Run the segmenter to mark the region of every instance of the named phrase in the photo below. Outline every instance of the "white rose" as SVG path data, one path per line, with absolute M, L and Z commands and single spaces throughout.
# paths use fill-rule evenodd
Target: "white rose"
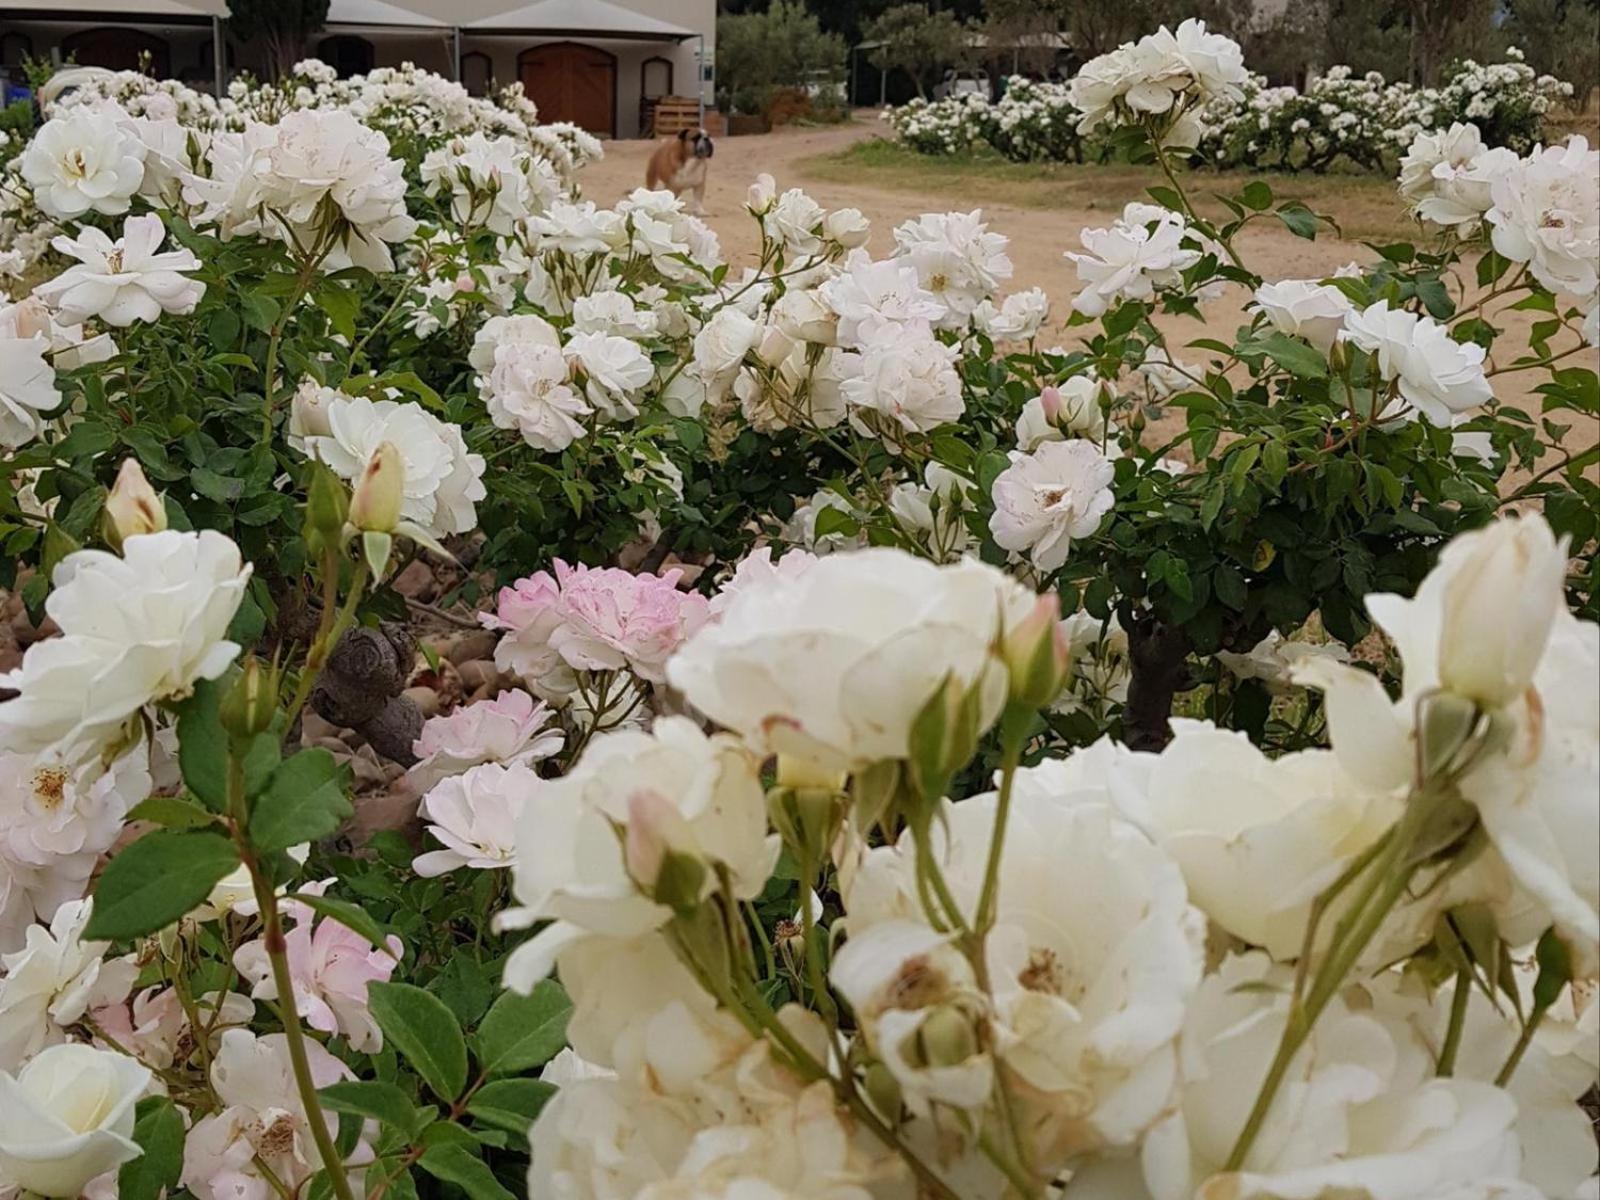
M 1309 280 L 1285 280 L 1278 283 L 1263 284 L 1256 290 L 1254 310 L 1265 316 L 1273 327 L 1288 335 L 1302 337 L 1325 353 L 1333 346 L 1353 305 L 1339 288 Z
M 404 470 L 402 517 L 425 534 L 436 538 L 470 531 L 476 524 L 475 502 L 486 497 L 483 456 L 468 453 L 459 427 L 439 420 L 418 404 L 353 397 L 338 392 L 327 398 L 324 414 L 329 433 L 304 437 L 299 447 L 350 482 L 360 478 L 379 447 L 390 442 L 399 452 Z
M 1154 758 L 1110 774 L 1117 806 L 1173 857 L 1183 872 L 1193 901 L 1224 930 L 1282 960 L 1299 957 L 1312 902 L 1359 853 L 1371 845 L 1400 814 L 1394 796 L 1365 789 L 1343 771 L 1331 751 L 1313 750 L 1269 759 L 1242 734 L 1184 720 L 1175 726 L 1175 738 Z
M 747 190 L 746 205 L 756 217 L 764 216 L 776 201 L 776 182 L 771 174 L 761 172 Z
M 149 214 L 127 218 L 122 237 L 114 242 L 95 227 L 84 227 L 76 240 L 62 235 L 51 243 L 58 252 L 80 260 L 78 264 L 37 288 L 35 294 L 58 310 L 64 324 L 75 325 L 95 317 L 116 328 L 158 319 L 163 313 L 182 314 L 192 312 L 204 294 L 205 285 L 181 273 L 201 269 L 200 261 L 186 249 L 159 252 L 167 232 L 159 216 Z
M 7 1115 L 0 1125 L 0 1179 L 21 1189 L 44 1197 L 77 1198 L 89 1182 L 143 1153 L 132 1137 L 136 1103 L 151 1083 L 151 1071 L 136 1060 L 122 1054 L 77 1044 L 64 1044 L 43 1050 L 14 1077 L 0 1070 L 0 1105 Z
M 45 356 L 51 346 L 44 335 L 8 336 L 0 330 L 0 445 L 8 449 L 17 449 L 36 438 L 45 426 L 41 413 L 61 405 L 62 397 L 56 383 L 55 371 Z
M 825 237 L 846 249 L 854 249 L 864 245 L 870 236 L 870 222 L 857 208 L 843 208 L 829 212 L 823 222 L 823 233 Z
M 1105 434 L 1107 419 L 1101 403 L 1111 395 L 1108 384 L 1088 376 L 1080 375 L 1069 378 L 1056 386 L 1045 386 L 1040 395 L 1027 400 L 1017 420 L 1015 430 L 1018 448 L 1025 452 L 1032 452 L 1044 441 L 1064 440 L 1069 434 L 1099 440 Z
M 633 398 L 655 378 L 655 369 L 649 357 L 639 345 L 627 338 L 596 332 L 582 332 L 571 335 L 563 351 L 576 371 L 581 371 L 587 382 L 585 397 L 613 421 L 636 416 L 638 410 Z
M 82 939 L 93 909 L 91 898 L 61 904 L 48 926 L 30 925 L 23 949 L 4 957 L 5 977 L 0 983 L 0 1067 L 14 1069 L 46 1046 L 65 1041 L 67 1029 L 82 1020 L 92 1009 L 126 1000 L 139 968 L 131 957 L 105 961 L 109 943 Z
M 1073 263 L 1084 288 L 1074 300 L 1073 307 L 1088 317 L 1100 317 L 1112 306 L 1126 300 L 1150 302 L 1158 290 L 1181 285 L 1183 271 L 1200 260 L 1202 251 L 1188 243 L 1188 226 L 1178 214 L 1163 211 L 1162 217 L 1148 224 L 1119 220 L 1107 229 L 1084 229 L 1079 236 L 1085 252 L 1066 252 L 1065 257 Z
M 726 868 L 740 898 L 753 899 L 765 885 L 778 851 L 776 837 L 768 837 L 763 793 L 754 758 L 726 734 L 708 738 L 686 717 L 659 719 L 650 734 L 622 731 L 596 737 L 570 773 L 526 792 L 518 818 L 513 890 L 521 906 L 500 914 L 501 928 L 522 928 L 539 921 L 551 922 L 516 950 L 506 964 L 505 985 L 524 992 L 549 973 L 560 950 L 594 933 L 621 938 L 646 933 L 666 922 L 672 913 L 640 890 L 656 881 L 638 876 L 642 851 L 679 854 Z M 715 885 L 715 871 L 707 867 L 704 884 Z
M 964 411 L 961 381 L 955 365 L 959 358 L 959 348 L 941 343 L 927 327 L 903 327 L 885 324 L 875 328 L 848 361 L 854 371 L 843 381 L 843 396 L 853 411 L 853 421 L 861 431 L 894 441 L 900 432 L 926 432 L 958 419 Z M 871 423 L 862 420 L 863 413 L 875 414 Z
M 524 344 L 560 348 L 560 336 L 553 326 L 542 317 L 535 314 L 519 314 L 506 316 L 495 316 L 486 321 L 475 336 L 468 357 L 469 364 L 482 375 L 492 370 L 496 360 L 496 353 L 503 345 Z
M 138 139 L 122 127 L 111 112 L 78 106 L 63 116 L 50 118 L 35 134 L 19 158 L 22 176 L 34 191 L 35 202 L 46 215 L 58 219 L 77 218 L 90 211 L 113 215 L 126 212 L 143 179 L 145 148 Z
M 667 664 L 668 679 L 696 709 L 743 736 L 759 752 L 792 755 L 837 771 L 907 754 L 911 722 L 948 673 L 961 685 L 982 687 L 986 716 L 997 716 L 1005 685 L 1003 668 L 991 651 L 1006 619 L 1017 619 L 1032 605 L 1032 594 L 996 569 L 969 559 L 939 567 L 892 548 L 831 555 L 797 576 L 778 575 L 740 590 L 722 610 L 719 620 L 700 629 Z
M 787 253 L 797 255 L 816 255 L 822 248 L 821 229 L 826 215 L 821 206 L 802 190 L 793 188 L 785 191 L 762 217 L 762 228 L 766 237 L 780 244 Z
M 505 342 L 495 350 L 495 363 L 487 375 L 480 378 L 480 391 L 492 422 L 499 428 L 516 429 L 530 446 L 551 453 L 559 452 L 583 436 L 586 430 L 582 420 L 594 410 L 568 385 L 569 373 L 566 360 L 557 346 L 532 342 Z
M 525 796 L 542 783 L 530 768 L 521 764 L 486 763 L 469 768 L 464 774 L 442 778 L 423 797 L 420 813 L 428 832 L 444 849 L 428 851 L 413 860 L 413 868 L 418 875 L 429 879 L 465 866 L 478 870 L 502 869 L 511 866 L 514 854 L 516 820 Z
M 828 306 L 816 290 L 795 288 L 784 293 L 774 305 L 771 312 L 771 319 L 776 326 L 796 341 L 816 343 L 830 347 L 837 342 L 838 317 Z
M 1380 300 L 1364 310 L 1346 312 L 1341 339 L 1376 357 L 1378 371 L 1383 378 L 1397 383 L 1400 396 L 1409 406 L 1400 416 L 1418 413 L 1436 425 L 1449 429 L 1454 415 L 1480 406 L 1495 398 L 1482 366 L 1487 353 L 1479 345 L 1454 341 L 1448 329 L 1428 317 L 1389 307 L 1388 302 Z
M 1080 439 L 1042 442 L 1032 453 L 1010 452 L 1011 465 L 996 478 L 992 487 L 995 509 L 990 521 L 991 531 L 1000 547 L 1016 552 L 1026 551 L 1033 565 L 1042 572 L 1053 572 L 1065 563 L 1073 540 L 1092 536 L 1115 501 L 1110 487 L 1115 473 L 1111 463 L 1092 442 Z
M 839 318 L 838 344 L 851 348 L 859 344 L 865 333 L 886 323 L 907 324 L 937 321 L 944 317 L 947 308 L 933 294 L 923 287 L 915 268 L 892 259 L 873 263 L 863 253 L 851 254 L 844 272 L 821 285 L 821 296 Z
M 762 325 L 730 304 L 718 310 L 695 336 L 693 344 L 695 368 L 707 382 L 726 376 L 737 368 L 747 353 L 754 348 L 761 335 Z
M 1492 181 L 1493 206 L 1487 214 L 1495 250 L 1512 261 L 1528 263 L 1536 280 L 1552 291 L 1581 296 L 1592 294 L 1600 281 L 1600 151 L 1591 150 L 1585 137 L 1574 135 L 1565 146 L 1551 146 L 1535 152 Z
M 0 737 L 14 750 L 36 752 L 58 747 L 66 756 L 95 751 L 116 737 L 130 717 L 149 703 L 186 697 L 197 680 L 218 678 L 240 649 L 225 637 L 250 575 L 236 545 L 221 533 L 166 531 L 127 538 L 121 558 L 98 550 L 75 551 L 57 566 L 45 608 L 64 635 L 34 644 L 16 669 L 0 678 L 0 684 L 22 693 L 0 707 Z
M 1204 982 L 1189 1008 L 1181 1041 L 1181 1073 L 1174 1112 L 1151 1132 L 1141 1151 L 1145 1182 L 1155 1200 L 1317 1200 L 1332 1195 L 1382 1196 L 1389 1200 L 1434 1200 L 1443 1197 L 1534 1199 L 1536 1191 L 1483 1187 L 1494 1180 L 1516 1181 L 1521 1154 L 1514 1131 L 1516 1103 L 1490 1084 L 1434 1076 L 1433 1061 L 1411 1039 L 1395 1037 L 1382 1021 L 1337 999 L 1329 1005 L 1291 1066 L 1275 1107 L 1237 1172 L 1222 1172 L 1285 1027 L 1292 975 L 1287 968 L 1271 968 L 1262 955 L 1229 958 Z

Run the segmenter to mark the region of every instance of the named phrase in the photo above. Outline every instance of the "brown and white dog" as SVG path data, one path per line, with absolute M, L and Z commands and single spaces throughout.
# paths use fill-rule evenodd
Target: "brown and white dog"
M 650 157 L 646 172 L 646 186 L 651 189 L 664 188 L 681 197 L 688 197 L 691 213 L 698 216 L 704 214 L 704 199 L 709 161 L 714 152 L 714 143 L 704 128 L 681 131 L 676 137 L 662 142 Z

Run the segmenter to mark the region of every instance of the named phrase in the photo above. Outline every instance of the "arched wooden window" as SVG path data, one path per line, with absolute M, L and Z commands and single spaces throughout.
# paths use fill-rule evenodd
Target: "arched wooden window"
M 323 39 L 318 46 L 318 57 L 324 62 L 333 67 L 341 78 L 370 72 L 374 66 L 375 54 L 373 44 L 366 39 L 355 35 L 335 35 Z
M 541 121 L 569 121 L 599 136 L 616 137 L 617 60 L 614 55 L 595 47 L 563 40 L 523 50 L 518 59 L 519 75 L 526 93 L 538 107 Z
M 487 96 L 491 89 L 493 80 L 493 67 L 492 60 L 488 54 L 480 51 L 472 51 L 461 54 L 461 77 L 460 81 L 472 96 Z
M 140 69 L 141 55 L 148 54 L 152 73 L 159 78 L 170 78 L 170 49 L 165 41 L 145 31 L 125 26 L 86 29 L 69 35 L 61 41 L 62 55 L 81 65 L 102 67 L 107 69 L 132 71 Z

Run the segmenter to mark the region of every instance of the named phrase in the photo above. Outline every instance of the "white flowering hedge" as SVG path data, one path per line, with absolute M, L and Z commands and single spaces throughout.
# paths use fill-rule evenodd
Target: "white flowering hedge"
M 1577 1099 L 1593 1085 L 1600 953 L 1600 626 L 1595 625 L 1596 457 L 1568 428 L 1596 416 L 1600 157 L 1580 139 L 1519 156 L 1459 124 L 1408 147 L 1400 184 L 1431 236 L 1320 279 L 1264 280 L 1239 256 L 1238 231 L 1262 219 L 1314 238 L 1324 219 L 1251 181 L 1216 225 L 1195 214 L 1166 147 L 1243 75 L 1237 46 L 1192 25 L 1091 65 L 1095 124 L 1157 159 L 1171 180 L 1066 253 L 1072 344 L 1056 345 L 1044 292 L 1008 292 L 1007 239 L 975 213 L 930 213 L 895 226 L 873 257 L 866 219 L 760 177 L 748 192 L 760 261 L 738 268 L 671 194 L 638 190 L 610 209 L 579 198 L 572 164 L 594 148 L 413 70 L 335 85 L 319 65 L 218 107 L 125 78 L 62 102 L 8 164 L 6 245 L 29 276 L 0 313 L 0 524 L 6 584 L 48 625 L 0 684 L 0 1186 L 44 1197 L 313 1198 L 1036 1198 L 1508 1200 L 1594 1195 L 1597 1147 Z M 398 582 L 418 561 L 459 582 L 445 599 L 494 636 L 487 694 L 424 721 L 404 685 L 438 668 Z M 397 765 L 417 836 L 389 829 L 355 845 L 352 811 L 381 803 L 309 729 L 310 716 Z M 1254 294 L 1247 324 L 1173 347 L 1154 321 L 1240 287 Z M 1510 306 L 1537 314 L 1526 338 L 1500 330 Z
M 1534 72 L 1513 47 L 1505 62 L 1484 65 L 1468 60 L 1455 64 L 1438 87 L 1418 87 L 1336 65 L 1312 80 L 1304 91 L 1291 87 L 1269 87 L 1263 77 L 1234 69 L 1231 83 L 1190 114 L 1187 124 L 1169 133 L 1199 161 L 1218 167 L 1324 172 L 1336 165 L 1385 172 L 1419 134 L 1447 129 L 1454 123 L 1473 122 L 1489 144 L 1525 153 L 1541 140 L 1549 114 L 1574 93 L 1571 84 Z M 999 101 L 991 103 L 982 95 L 962 94 L 931 102 L 918 99 L 883 114 L 900 141 L 923 154 L 965 154 L 985 144 L 1014 161 L 1081 161 L 1117 152 L 1116 141 L 1095 128 L 1096 80 L 1087 70 L 1067 85 L 1010 78 Z M 1139 43 L 1149 55 L 1163 53 L 1157 34 Z

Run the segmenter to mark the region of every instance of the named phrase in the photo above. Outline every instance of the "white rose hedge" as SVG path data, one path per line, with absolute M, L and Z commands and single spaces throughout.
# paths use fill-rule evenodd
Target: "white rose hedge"
M 219 100 L 127 75 L 75 92 L 8 152 L 0 259 L 15 296 L 0 309 L 0 577 L 31 621 L 0 707 L 0 1186 L 40 1196 L 241 1200 L 463 1193 L 475 1200 L 1000 1198 L 1494 1200 L 1593 1195 L 1597 1148 L 1579 1099 L 1595 1085 L 1600 938 L 1595 456 L 1567 427 L 1600 411 L 1594 363 L 1600 160 L 1582 139 L 1536 149 L 1456 123 L 1409 143 L 1398 186 L 1430 237 L 1319 279 L 1263 280 L 1241 256 L 1237 234 L 1260 219 L 1312 238 L 1324 219 L 1252 180 L 1212 223 L 1191 207 L 1173 158 L 1215 107 L 1253 103 L 1239 48 L 1190 22 L 1119 50 L 1073 86 L 1096 131 L 1158 159 L 1172 180 L 1063 251 L 1060 308 L 1038 289 L 1008 293 L 1008 241 L 977 212 L 921 215 L 873 245 L 866 220 L 761 177 L 747 195 L 762 240 L 755 265 L 726 263 L 712 229 L 668 194 L 639 190 L 607 209 L 578 195 L 585 136 L 542 125 L 515 92 L 487 101 L 409 67 L 340 82 L 318 62 Z M 482 645 L 483 691 L 424 720 L 408 682 L 449 678 L 438 621 Z M 1238 288 L 1244 323 L 1174 346 L 1157 323 Z M 1005 131 L 1025 157 L 1057 144 L 1021 120 Z M 431 606 L 406 590 L 421 569 L 446 590 Z M 1501 331 L 1508 306 L 1533 315 L 1526 338 Z M 386 806 L 415 820 L 371 832 Z

